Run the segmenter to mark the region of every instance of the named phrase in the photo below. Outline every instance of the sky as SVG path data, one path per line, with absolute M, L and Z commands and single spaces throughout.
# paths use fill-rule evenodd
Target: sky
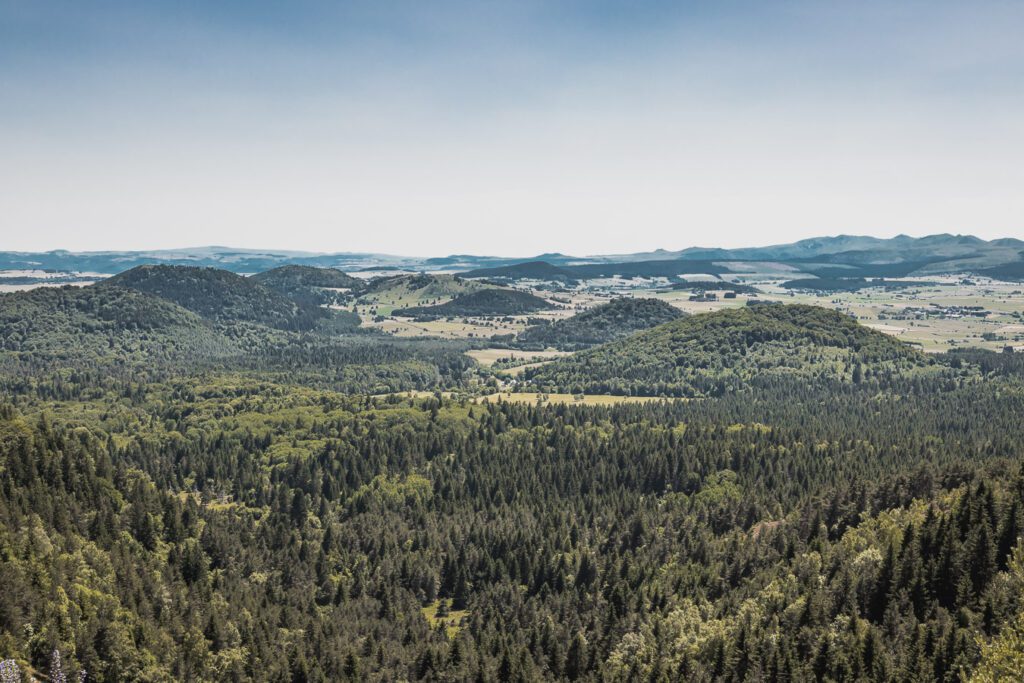
M 157 249 L 215 244 L 239 247 L 432 255 L 456 253 L 527 255 L 556 251 L 583 255 L 708 246 L 758 246 L 832 234 L 921 235 L 943 232 L 1024 238 L 1024 3 L 1017 0 L 672 2 L 593 0 L 419 1 L 213 0 L 0 0 L 0 250 Z

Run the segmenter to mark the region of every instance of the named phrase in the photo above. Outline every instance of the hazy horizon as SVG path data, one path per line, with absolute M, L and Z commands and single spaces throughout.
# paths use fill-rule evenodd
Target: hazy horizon
M 135 253 L 158 252 L 185 252 L 212 249 L 229 251 L 263 253 L 289 253 L 319 255 L 342 254 L 374 254 L 388 256 L 414 258 L 444 257 L 459 255 L 506 258 L 530 258 L 552 253 L 583 258 L 601 256 L 627 255 L 660 251 L 677 252 L 692 248 L 759 248 L 781 246 L 806 239 L 829 239 L 845 237 L 855 238 L 891 239 L 902 236 L 916 239 L 945 235 L 975 237 L 988 241 L 1013 238 L 1022 239 L 1011 235 L 998 235 L 986 237 L 971 233 L 937 233 L 931 232 L 918 235 L 897 232 L 890 235 L 875 235 L 851 233 L 821 234 L 786 242 L 768 240 L 761 243 L 745 243 L 727 247 L 720 244 L 692 244 L 680 246 L 664 246 L 616 252 L 602 252 L 578 250 L 573 251 L 547 250 L 527 253 L 511 252 L 473 252 L 462 250 L 442 252 L 410 252 L 381 250 L 317 249 L 302 249 L 291 247 L 279 247 L 263 245 L 197 244 L 182 246 L 141 248 L 75 249 L 60 247 L 48 249 L 7 249 L 0 245 L 0 251 L 30 253 L 68 252 L 73 253 L 105 253 L 130 252 Z
M 1024 235 L 1024 41 L 1024 4 L 933 2 L 628 3 L 609 0 L 505 3 L 321 2 L 105 2 L 92 6 L 53 0 L 29 3 L 0 0 L 0 227 L 4 250 L 160 249 L 186 244 L 266 245 L 293 250 L 405 253 L 620 253 L 701 245 L 730 247 L 789 242 L 823 234 L 971 233 L 986 238 Z

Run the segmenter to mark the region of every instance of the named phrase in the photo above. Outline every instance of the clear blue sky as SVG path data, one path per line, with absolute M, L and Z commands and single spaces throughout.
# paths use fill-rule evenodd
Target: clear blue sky
M 1003 2 L 681 2 L 520 0 L 500 2 L 169 1 L 165 2 L 0 0 L 0 249 L 159 248 L 206 244 L 322 250 L 367 250 L 409 254 L 570 252 L 579 254 L 777 243 L 821 234 L 973 233 L 983 237 L 1024 236 L 1024 2 Z

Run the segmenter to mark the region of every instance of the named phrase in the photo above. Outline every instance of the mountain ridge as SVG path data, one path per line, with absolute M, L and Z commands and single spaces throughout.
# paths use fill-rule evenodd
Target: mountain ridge
M 573 256 L 560 253 L 546 253 L 531 257 L 458 254 L 439 257 L 418 257 L 369 252 L 316 252 L 211 246 L 160 250 L 121 251 L 86 251 L 55 250 L 40 252 L 0 251 L 0 270 L 25 270 L 38 269 L 78 273 L 115 274 L 139 265 L 167 264 L 217 267 L 241 274 L 257 273 L 287 264 L 335 268 L 345 271 L 364 271 L 383 268 L 416 271 L 469 271 L 520 266 L 525 263 L 541 261 L 558 268 L 565 268 L 575 278 L 602 277 L 601 273 L 617 270 L 642 275 L 653 272 L 672 273 L 687 267 L 678 264 L 670 268 L 667 264 L 675 262 L 807 262 L 816 258 L 829 263 L 845 263 L 844 257 L 859 265 L 903 264 L 923 263 L 922 274 L 970 272 L 984 274 L 985 269 L 1024 263 L 1024 242 L 1014 236 L 985 240 L 972 235 L 943 233 L 916 237 L 901 235 L 889 238 L 845 234 L 808 238 L 794 242 L 757 247 L 728 248 L 695 246 L 677 250 L 659 249 L 628 254 L 604 254 Z M 648 263 L 645 267 L 626 264 Z M 620 264 L 610 270 L 608 264 Z

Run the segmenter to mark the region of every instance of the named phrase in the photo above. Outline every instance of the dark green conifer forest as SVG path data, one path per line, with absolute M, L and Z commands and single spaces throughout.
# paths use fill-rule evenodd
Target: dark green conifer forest
M 598 406 L 479 401 L 495 380 L 461 353 L 466 347 L 437 340 L 401 341 L 326 325 L 317 303 L 216 277 L 233 291 L 232 308 L 212 310 L 195 286 L 192 298 L 118 284 L 0 295 L 0 661 L 0 675 L 96 681 L 1018 681 L 1024 670 L 1024 362 L 1021 355 L 970 351 L 927 356 L 822 308 L 778 306 L 684 318 L 545 366 L 528 378 L 529 388 L 669 397 L 649 402 Z M 273 304 L 266 316 L 253 303 L 255 295 Z

